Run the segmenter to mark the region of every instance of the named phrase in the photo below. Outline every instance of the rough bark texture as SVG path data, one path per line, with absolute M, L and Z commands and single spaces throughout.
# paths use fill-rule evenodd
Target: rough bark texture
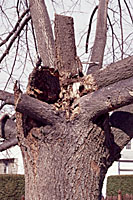
M 103 69 L 100 69 L 96 71 L 91 75 L 88 75 L 88 83 L 89 81 L 90 83 L 89 76 L 91 80 L 92 78 L 93 80 L 93 81 L 98 88 L 104 87 L 108 85 L 112 84 L 121 80 L 124 80 L 130 77 L 132 77 L 133 73 L 133 56 L 127 58 L 112 64 Z M 85 78 L 86 80 L 87 78 L 87 77 Z
M 78 66 L 78 64 L 76 58 L 77 54 L 76 56 L 75 38 L 74 33 L 74 28 L 73 23 L 74 25 L 73 18 L 71 17 L 67 17 L 59 15 L 55 15 L 55 35 L 56 41 L 55 39 L 56 59 L 56 64 L 62 78 L 63 79 L 69 78 L 74 75 L 77 74 Z
M 132 114 L 125 111 L 116 111 L 109 117 L 109 112 L 133 102 L 133 70 L 133 56 L 111 65 L 105 69 L 96 71 L 92 74 L 82 77 L 77 72 L 77 68 L 82 68 L 80 61 L 77 57 L 75 45 L 73 23 L 72 18 L 56 15 L 55 29 L 56 65 L 59 69 L 59 72 L 48 67 L 52 65 L 53 61 L 52 36 L 48 34 L 46 40 L 47 45 L 44 58 L 42 48 L 42 41 L 46 35 L 44 33 L 49 22 L 48 16 L 45 5 L 43 1 L 30 0 L 30 5 L 31 13 L 36 32 L 37 37 L 42 37 L 38 41 L 41 56 L 47 66 L 37 66 L 30 75 L 26 94 L 22 94 L 16 84 L 14 88 L 14 95 L 0 90 L 0 99 L 7 104 L 15 105 L 16 113 L 17 139 L 23 155 L 25 172 L 25 199 L 28 200 L 73 200 L 77 199 L 90 200 L 100 200 L 103 181 L 108 168 L 116 160 L 120 158 L 120 151 L 128 142 L 132 136 Z M 104 20 L 104 34 L 106 29 L 106 21 L 107 5 L 108 1 L 101 0 L 99 7 L 99 16 L 101 16 L 99 23 Z M 102 55 L 98 56 L 98 60 L 94 59 L 102 64 L 104 48 L 106 41 L 105 34 L 104 38 L 99 38 L 99 47 L 102 43 Z M 9 135 L 14 131 L 9 132 L 8 127 L 8 119 L 5 125 L 5 137 L 9 138 L 8 142 L 11 144 Z M 43 35 L 37 35 L 38 28 L 40 25 L 39 18 L 43 19 L 43 13 L 45 16 L 41 26 Z M 99 29 L 101 35 L 103 30 Z M 98 53 L 94 51 L 93 56 Z M 43 9 L 38 6 L 42 5 Z M 102 17 L 102 10 L 104 14 Z M 46 25 L 44 21 L 48 22 Z

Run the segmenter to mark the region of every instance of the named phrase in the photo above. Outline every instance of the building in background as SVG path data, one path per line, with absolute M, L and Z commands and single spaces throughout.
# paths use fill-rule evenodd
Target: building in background
M 119 161 L 115 161 L 111 167 L 109 169 L 107 173 L 105 178 L 102 193 L 103 191 L 103 195 L 105 198 L 106 194 L 106 189 L 107 177 L 113 175 L 128 175 L 133 174 L 133 138 L 125 147 L 121 152 L 121 157 Z
M 10 148 L 10 149 L 3 152 L 0 152 L 0 174 L 24 174 L 23 160 L 20 148 L 16 145 L 15 147 Z M 109 168 L 108 173 L 107 173 L 105 178 L 102 193 L 103 191 L 103 196 L 106 196 L 106 189 L 107 177 L 111 175 L 120 175 L 133 174 L 133 138 L 128 144 L 122 151 L 121 154 L 121 158 L 119 161 L 115 161 L 111 167 Z
M 14 146 L 16 147 L 13 147 L 8 150 L 1 152 L 0 153 L 0 174 L 24 174 L 23 160 L 22 156 L 21 151 L 18 145 Z

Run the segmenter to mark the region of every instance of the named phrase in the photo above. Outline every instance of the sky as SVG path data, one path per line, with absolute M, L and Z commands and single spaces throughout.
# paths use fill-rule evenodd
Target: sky
M 66 0 L 68 1 L 62 0 L 55 0 L 56 3 L 52 4 L 52 0 L 46 0 L 46 4 L 51 21 L 54 28 L 54 17 L 55 13 L 70 16 L 74 18 L 75 37 L 77 49 L 77 55 L 80 57 L 81 61 L 89 61 L 91 53 L 91 49 L 93 45 L 95 35 L 96 25 L 96 20 L 97 12 L 95 15 L 93 22 L 93 24 L 89 41 L 89 50 L 87 54 L 85 52 L 85 44 L 86 40 L 89 21 L 92 12 L 96 5 L 98 4 L 99 0 Z M 33 68 L 30 62 L 29 56 L 27 60 L 28 61 L 26 67 L 24 63 L 25 61 L 26 43 L 25 39 L 21 40 L 21 44 L 19 45 L 20 51 L 19 49 L 18 55 L 17 62 L 14 68 L 12 78 L 6 89 L 10 91 L 13 89 L 13 85 L 16 79 L 20 79 L 21 85 L 24 90 L 28 79 L 29 74 Z M 125 5 L 123 4 L 123 0 L 121 0 L 123 8 L 124 14 L 125 12 L 123 23 L 126 23 L 126 28 L 123 29 L 124 35 L 124 39 L 131 32 L 130 37 L 125 41 L 125 45 L 124 49 L 128 57 L 131 51 L 133 55 L 133 47 L 132 42 L 133 30 L 132 32 L 133 24 L 131 25 L 130 20 L 128 16 L 127 10 L 125 9 Z M 0 71 L 0 84 L 3 88 L 11 72 L 12 66 L 14 61 L 13 57 L 14 57 L 17 45 L 13 49 L 12 47 L 12 51 L 9 55 L 6 60 L 3 61 L 0 65 L 1 70 Z M 4 0 L 1 0 L 0 3 L 1 4 L 8 17 L 10 14 L 11 23 L 14 25 L 16 21 L 15 14 L 14 5 L 16 5 L 17 0 L 8 1 Z M 104 63 L 105 66 L 111 63 L 112 61 L 111 53 L 112 49 L 111 50 L 112 41 L 111 36 L 112 38 L 110 26 L 108 28 L 108 37 L 105 56 Z M 4 33 L 12 30 L 12 26 L 9 26 L 10 24 L 5 16 L 6 15 L 1 15 L 0 25 L 2 34 L 1 33 L 0 38 L 5 38 Z M 118 7 L 116 6 L 117 2 L 116 0 L 110 0 L 109 8 L 108 12 L 111 20 L 112 20 L 112 24 L 115 23 L 112 16 L 116 16 L 119 21 L 118 12 Z M 31 56 L 35 64 L 36 58 L 34 49 L 33 40 L 29 35 L 28 39 L 31 49 Z M 116 61 L 120 56 L 120 46 L 117 41 L 115 41 Z M 120 27 L 117 20 L 116 22 L 115 29 L 117 33 L 117 37 L 120 38 L 121 36 L 120 31 Z M 85 72 L 88 66 L 84 65 Z M 0 49 L 0 55 L 3 52 L 1 48 Z M 112 10 L 116 11 L 113 14 Z M 131 0 L 127 1 L 131 3 Z M 22 72 L 24 68 L 24 73 Z M 132 7 L 133 9 L 133 4 Z

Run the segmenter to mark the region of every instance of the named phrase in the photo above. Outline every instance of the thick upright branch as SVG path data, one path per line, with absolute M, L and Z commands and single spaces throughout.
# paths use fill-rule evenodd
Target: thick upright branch
M 78 64 L 76 52 L 75 39 L 74 33 L 73 18 L 71 17 L 59 15 L 55 15 L 55 41 L 56 63 L 57 67 L 59 70 L 61 77 L 63 77 L 63 79 L 68 78 L 69 78 L 69 76 L 77 74 Z
M 104 52 L 106 42 L 107 26 L 107 14 L 108 0 L 101 0 L 99 1 L 98 12 L 97 23 L 95 39 L 94 44 L 92 50 L 91 60 L 90 61 L 95 64 L 91 64 L 88 70 L 88 73 L 92 73 L 92 72 L 97 70 L 97 69 L 102 67 Z M 95 65 L 96 62 L 98 62 L 98 65 Z
M 38 45 L 39 52 L 42 59 L 44 65 L 47 66 L 54 66 L 54 41 L 51 24 L 50 21 L 46 6 L 44 0 L 29 0 L 30 8 L 30 10 L 33 22 L 35 29 Z

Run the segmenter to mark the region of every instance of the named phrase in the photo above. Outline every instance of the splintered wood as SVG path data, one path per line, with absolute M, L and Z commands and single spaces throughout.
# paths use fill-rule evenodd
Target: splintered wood
M 92 91 L 96 89 L 95 83 L 94 82 L 93 77 L 87 75 L 87 79 L 84 79 L 82 71 L 82 64 L 78 56 L 77 57 L 76 49 L 74 31 L 74 27 L 73 18 L 71 17 L 59 15 L 55 15 L 55 64 L 56 68 L 58 68 L 60 75 L 59 77 L 61 90 L 58 101 L 55 104 L 56 110 L 61 110 L 65 112 L 66 112 L 66 119 L 71 120 L 80 113 L 79 97 L 80 97 L 86 94 L 90 91 Z
M 80 97 L 85 95 L 90 92 L 97 90 L 97 87 L 93 78 L 91 75 L 88 75 L 88 76 L 80 78 L 78 75 L 76 78 L 72 78 L 68 80 L 68 84 L 62 85 L 61 88 L 61 92 L 60 92 L 58 101 L 54 104 L 56 109 L 57 110 L 61 110 L 66 112 L 66 118 L 69 120 L 73 120 L 80 112 Z

